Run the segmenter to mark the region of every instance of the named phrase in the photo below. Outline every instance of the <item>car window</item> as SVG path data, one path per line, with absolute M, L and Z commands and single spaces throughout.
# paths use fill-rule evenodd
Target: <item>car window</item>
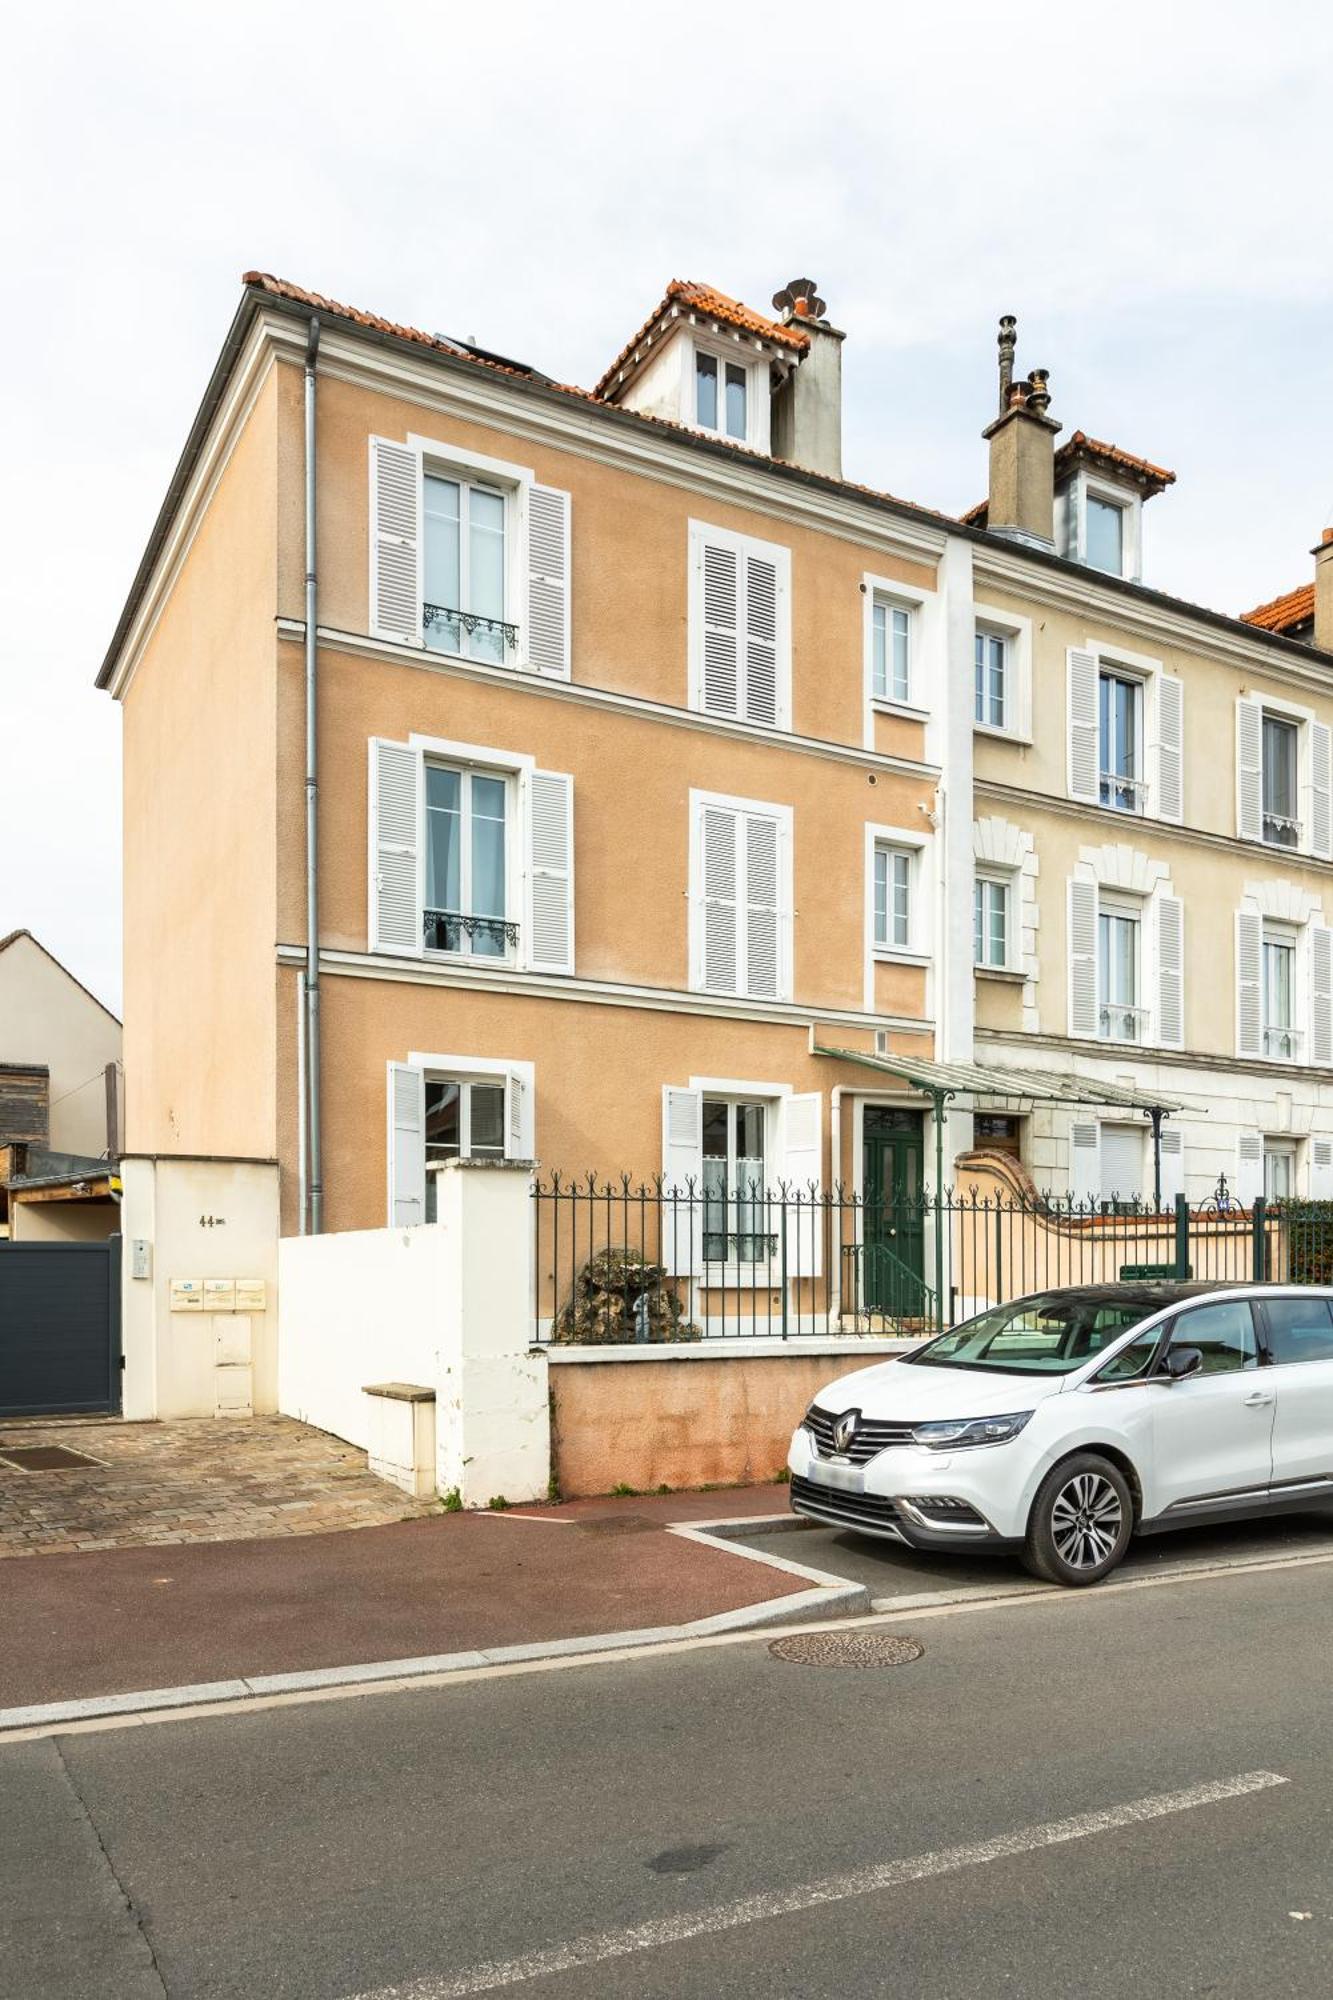
M 1195 1347 L 1201 1351 L 1203 1358 L 1202 1373 L 1210 1375 L 1258 1367 L 1258 1354 L 1251 1310 L 1246 1301 L 1227 1301 L 1200 1306 L 1184 1312 L 1177 1320 L 1171 1336 L 1170 1348 Z
M 1319 1298 L 1284 1298 L 1264 1300 L 1272 1357 L 1275 1362 L 1284 1364 L 1333 1359 L 1333 1318 L 1327 1302 Z
M 1098 1382 L 1114 1382 L 1134 1379 L 1143 1373 L 1150 1361 L 1162 1335 L 1162 1326 L 1160 1321 L 1149 1330 L 1141 1334 L 1103 1365 L 1094 1378 Z

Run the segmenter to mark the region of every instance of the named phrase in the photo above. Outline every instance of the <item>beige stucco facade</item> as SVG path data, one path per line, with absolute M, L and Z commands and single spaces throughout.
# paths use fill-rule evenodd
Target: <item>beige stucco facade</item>
M 47 1145 L 52 1151 L 101 1158 L 115 1149 L 115 1134 L 108 1132 L 107 1066 L 121 1063 L 122 1031 L 120 1022 L 30 934 L 21 932 L 0 943 L 0 1064 L 43 1065 L 49 1072 Z

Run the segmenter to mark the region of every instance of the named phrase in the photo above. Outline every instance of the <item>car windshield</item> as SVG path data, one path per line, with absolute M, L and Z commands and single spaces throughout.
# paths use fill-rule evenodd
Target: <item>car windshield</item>
M 919 1365 L 960 1368 L 1026 1375 L 1070 1373 L 1106 1349 L 1119 1335 L 1151 1314 L 1141 1300 L 1118 1300 L 1096 1295 L 1057 1292 L 1039 1295 L 992 1309 L 944 1334 L 905 1359 Z

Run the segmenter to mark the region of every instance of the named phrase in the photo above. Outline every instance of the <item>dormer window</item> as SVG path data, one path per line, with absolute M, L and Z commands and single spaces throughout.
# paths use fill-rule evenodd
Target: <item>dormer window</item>
M 1089 492 L 1086 503 L 1086 560 L 1090 566 L 1121 577 L 1125 572 L 1125 508 L 1118 504 Z
M 700 428 L 718 433 L 744 443 L 748 435 L 749 370 L 746 366 L 721 359 L 714 354 L 696 349 L 695 361 L 696 421 Z
M 1142 576 L 1142 505 L 1174 482 L 1175 474 L 1146 460 L 1077 431 L 1054 453 L 1056 547 L 1070 560 L 1109 575 L 1137 582 Z

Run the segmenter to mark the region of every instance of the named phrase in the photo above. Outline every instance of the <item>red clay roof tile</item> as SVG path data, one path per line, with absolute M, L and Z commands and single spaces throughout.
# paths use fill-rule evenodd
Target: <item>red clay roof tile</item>
M 1282 633 L 1313 619 L 1315 606 L 1315 585 L 1312 581 L 1239 616 L 1242 622 L 1270 631 Z
M 1077 430 L 1056 450 L 1057 474 L 1063 465 L 1081 457 L 1099 460 L 1112 467 L 1129 471 L 1161 488 L 1176 481 L 1175 473 L 1118 447 L 1091 437 L 1081 430 Z
M 599 379 L 594 393 L 605 397 L 614 379 L 640 344 L 675 307 L 695 312 L 799 353 L 805 352 L 809 345 L 809 333 L 793 325 L 787 325 L 764 315 L 708 285 L 695 281 L 674 279 L 668 284 L 665 296 Z

